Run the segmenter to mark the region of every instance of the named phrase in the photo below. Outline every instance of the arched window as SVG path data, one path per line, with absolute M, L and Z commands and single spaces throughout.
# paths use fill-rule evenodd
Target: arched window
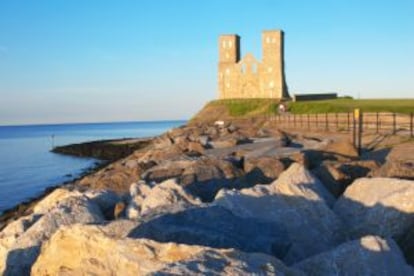
M 252 67 L 252 73 L 256 74 L 257 72 L 257 64 L 253 63 L 251 69 Z

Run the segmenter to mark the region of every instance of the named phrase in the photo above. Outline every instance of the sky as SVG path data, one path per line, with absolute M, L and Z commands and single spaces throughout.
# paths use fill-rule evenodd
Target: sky
M 240 35 L 242 56 L 249 52 L 261 59 L 261 34 L 262 30 L 281 29 L 285 31 L 285 53 L 286 79 L 290 93 L 336 92 L 358 98 L 414 98 L 414 0 L 170 0 L 0 0 L 0 125 L 21 124 L 189 119 L 207 102 L 217 97 L 217 77 L 218 41 L 219 34 L 236 33 Z

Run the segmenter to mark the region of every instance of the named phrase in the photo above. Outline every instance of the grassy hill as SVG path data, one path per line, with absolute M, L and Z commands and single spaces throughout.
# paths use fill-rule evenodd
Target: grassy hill
M 407 113 L 414 112 L 414 99 L 364 99 L 360 100 L 348 99 L 337 99 L 333 100 L 310 101 L 298 102 L 287 102 L 289 111 L 296 114 L 319 113 L 327 113 L 350 112 L 355 108 L 359 108 L 364 112 L 386 112 Z M 226 100 L 215 100 L 210 102 L 199 112 L 193 117 L 192 121 L 208 121 L 223 120 L 235 118 L 245 118 L 276 114 L 277 112 L 279 101 L 272 99 L 230 99 Z

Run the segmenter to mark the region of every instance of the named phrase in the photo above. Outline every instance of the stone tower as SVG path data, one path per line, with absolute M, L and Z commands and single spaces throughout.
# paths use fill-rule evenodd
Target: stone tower
M 263 57 L 261 62 L 255 59 L 253 55 L 248 53 L 240 60 L 240 37 L 237 35 L 221 35 L 219 41 L 218 87 L 220 99 L 239 98 L 271 98 L 280 99 L 289 97 L 285 80 L 284 67 L 284 58 L 283 31 L 276 30 L 264 31 L 262 35 L 262 45 Z

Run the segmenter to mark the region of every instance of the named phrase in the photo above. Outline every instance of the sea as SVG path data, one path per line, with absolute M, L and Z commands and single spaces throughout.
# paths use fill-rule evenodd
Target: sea
M 139 138 L 156 136 L 172 128 L 185 124 L 187 121 L 158 121 L 146 122 L 89 123 L 9 126 L 0 126 L 0 214 L 18 204 L 40 195 L 46 188 L 73 180 L 92 167 L 99 163 L 97 159 L 73 157 L 50 152 L 53 147 L 76 143 L 108 139 Z

